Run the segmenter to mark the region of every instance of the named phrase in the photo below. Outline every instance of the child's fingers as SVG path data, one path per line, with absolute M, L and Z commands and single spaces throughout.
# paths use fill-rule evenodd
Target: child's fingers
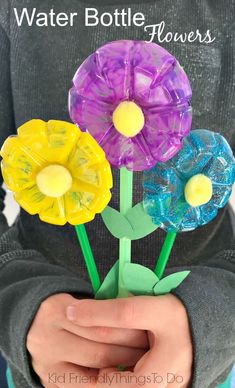
M 72 305 L 67 307 L 67 318 L 80 326 L 85 326 L 89 327 L 94 326 L 106 326 L 110 327 L 149 330 L 154 330 L 163 320 L 165 314 L 161 314 L 166 311 L 171 305 L 166 296 L 153 297 L 143 296 L 136 297 L 133 297 L 108 300 L 81 300 L 75 301 Z M 162 318 L 159 320 L 159 315 Z
M 111 344 L 136 348 L 149 349 L 148 337 L 146 331 L 141 330 L 129 329 L 119 329 L 117 328 L 97 326 L 91 327 L 78 326 L 68 321 L 62 323 L 64 329 L 72 333 L 84 338 L 94 341 L 102 343 Z
M 54 345 L 53 352 L 59 361 L 62 360 L 81 366 L 93 368 L 101 368 L 123 364 L 128 366 L 135 365 L 145 352 L 145 350 L 109 344 L 104 344 L 88 340 L 63 330 L 60 332 L 58 340 Z
M 182 349 L 180 338 L 178 338 L 173 342 L 166 339 L 157 341 L 151 350 L 146 353 L 133 369 L 136 376 L 150 376 L 148 387 L 156 386 L 160 388 L 172 387 L 173 388 L 182 388 L 188 385 L 191 374 L 191 364 L 192 356 L 190 347 L 183 347 Z

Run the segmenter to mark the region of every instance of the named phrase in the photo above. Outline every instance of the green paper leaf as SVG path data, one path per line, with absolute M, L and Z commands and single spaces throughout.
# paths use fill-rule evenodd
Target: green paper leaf
M 130 224 L 132 228 L 132 233 L 130 239 L 135 240 L 140 239 L 150 234 L 156 230 L 159 227 L 153 223 L 151 217 L 145 212 L 143 207 L 143 203 L 141 202 L 136 205 L 127 212 L 126 217 Z
M 104 210 L 101 215 L 104 222 L 106 226 L 110 232 L 113 236 L 120 239 L 121 238 L 129 236 L 132 233 L 132 229 L 130 224 L 126 218 L 125 216 L 121 215 L 121 213 L 111 207 L 107 206 Z
M 99 300 L 110 299 L 114 299 L 117 297 L 118 291 L 118 286 L 119 266 L 119 261 L 117 261 L 108 273 L 100 287 L 95 296 L 95 299 L 101 299 Z
M 153 288 L 154 286 L 159 280 L 153 271 L 139 264 L 128 263 L 124 266 L 123 275 L 123 282 L 125 283 L 126 289 L 130 292 L 135 295 L 153 295 Z
M 113 236 L 120 239 L 125 237 L 131 240 L 136 240 L 142 238 L 155 231 L 159 227 L 152 223 L 151 217 L 144 211 L 142 202 L 132 207 L 127 213 L 125 217 L 119 212 L 111 207 L 107 206 L 104 210 L 101 215 L 104 222 L 106 226 L 110 232 Z
M 182 271 L 180 272 L 174 273 L 166 277 L 161 280 L 154 286 L 153 290 L 155 295 L 161 295 L 169 293 L 172 290 L 179 286 L 185 279 L 188 275 L 189 275 L 190 271 Z

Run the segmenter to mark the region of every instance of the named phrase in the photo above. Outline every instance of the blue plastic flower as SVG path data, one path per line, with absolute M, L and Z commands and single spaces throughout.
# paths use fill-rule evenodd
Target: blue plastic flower
M 184 140 L 184 145 L 180 152 L 170 160 L 164 163 L 157 163 L 153 169 L 144 172 L 143 184 L 144 190 L 144 200 L 143 202 L 145 210 L 152 218 L 154 223 L 168 231 L 189 231 L 206 224 L 216 217 L 218 210 L 226 205 L 229 199 L 235 179 L 235 159 L 228 143 L 220 134 L 201 129 L 192 131 L 189 137 Z

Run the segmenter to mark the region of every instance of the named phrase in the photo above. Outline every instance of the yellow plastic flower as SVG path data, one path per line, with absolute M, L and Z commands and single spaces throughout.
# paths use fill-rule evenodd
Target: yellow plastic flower
M 96 213 L 100 213 L 107 205 L 111 198 L 112 176 L 111 169 L 104 152 L 90 134 L 81 132 L 77 125 L 61 121 L 52 120 L 47 123 L 41 120 L 32 120 L 22 125 L 18 130 L 18 136 L 12 136 L 7 139 L 1 148 L 3 178 L 8 188 L 13 191 L 16 200 L 22 208 L 32 215 L 38 214 L 41 220 L 52 224 L 63 225 L 67 222 L 73 225 L 77 225 L 91 221 Z

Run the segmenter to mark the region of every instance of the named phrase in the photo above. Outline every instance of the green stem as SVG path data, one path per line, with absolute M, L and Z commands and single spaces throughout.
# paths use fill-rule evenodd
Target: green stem
M 128 210 L 132 208 L 133 183 L 133 172 L 129 171 L 125 168 L 121 168 L 120 171 L 120 213 L 125 216 Z M 129 293 L 124 284 L 122 278 L 123 273 L 125 264 L 131 262 L 131 240 L 125 237 L 119 240 L 119 288 L 118 297 L 127 297 Z
M 168 232 L 166 237 L 162 248 L 160 254 L 154 271 L 160 280 L 161 279 L 163 275 L 167 264 L 173 247 L 177 234 L 176 232 Z
M 82 224 L 80 225 L 76 225 L 75 228 L 78 239 L 79 240 L 82 251 L 86 264 L 88 272 L 92 285 L 94 293 L 96 293 L 100 287 L 101 284 L 100 279 L 97 268 L 94 258 L 93 254 L 89 241 L 85 226 Z

